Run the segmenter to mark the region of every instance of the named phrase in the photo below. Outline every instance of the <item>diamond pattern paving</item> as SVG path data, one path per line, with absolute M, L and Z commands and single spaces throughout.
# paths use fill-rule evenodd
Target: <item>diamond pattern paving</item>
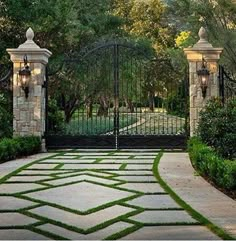
M 200 224 L 178 205 L 160 185 L 154 176 L 152 171 L 155 158 L 158 154 L 157 150 L 145 151 L 123 151 L 115 152 L 92 150 L 80 150 L 72 151 L 66 150 L 65 152 L 61 152 L 56 156 L 49 157 L 45 160 L 41 160 L 13 175 L 4 183 L 0 184 L 0 239 L 11 240 L 36 240 L 55 239 L 86 240 L 100 240 L 109 238 L 133 240 L 170 239 L 219 239 L 216 235 Z
M 83 183 L 78 183 L 59 187 L 51 188 L 41 191 L 33 193 L 27 194 L 26 196 L 37 199 L 39 199 L 46 202 L 53 203 L 69 208 L 83 212 L 87 211 L 94 208 L 105 204 L 109 202 L 113 202 L 121 199 L 130 197 L 135 194 L 125 191 L 123 191 L 103 186 L 85 182 L 81 182 Z
M 30 212 L 44 217 L 50 219 L 72 226 L 86 230 L 93 227 L 98 225 L 107 221 L 118 217 L 131 212 L 135 210 L 134 209 L 117 205 L 110 207 L 91 214 L 85 215 L 81 215 L 72 213 L 59 209 L 47 206 L 45 206 L 30 210 Z

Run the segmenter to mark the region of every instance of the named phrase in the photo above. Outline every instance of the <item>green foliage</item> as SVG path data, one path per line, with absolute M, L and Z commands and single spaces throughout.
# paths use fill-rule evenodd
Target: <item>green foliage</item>
M 4 137 L 11 137 L 12 135 L 12 131 L 13 131 L 12 127 L 12 123 L 13 117 L 10 108 L 10 104 L 5 94 L 1 94 L 0 92 L 0 139 Z
M 57 101 L 55 100 L 50 99 L 48 103 L 48 123 L 50 130 L 57 132 L 62 130 L 63 126 L 63 124 L 64 120 L 62 110 L 61 112 L 57 104 Z
M 198 138 L 194 137 L 189 141 L 188 146 L 188 150 L 193 164 L 201 174 L 208 177 L 217 185 L 226 189 L 231 190 L 236 190 L 236 161 L 232 161 L 224 159 L 216 154 L 214 150 L 206 145 Z
M 187 90 L 185 81 L 182 81 L 182 82 L 178 88 L 177 92 L 174 93 L 168 96 L 164 103 L 168 114 L 175 115 L 181 117 L 186 117 L 188 108 L 189 108 L 188 100 L 187 96 Z
M 122 18 L 124 22 L 123 29 L 124 27 L 125 32 L 138 37 L 143 37 L 152 41 L 153 47 L 157 50 L 162 50 L 169 46 L 173 46 L 174 42 L 174 37 L 173 37 L 175 33 L 172 27 L 168 23 L 166 6 L 159 0 L 140 1 L 132 0 L 115 0 L 113 9 L 114 14 Z
M 235 52 L 236 42 L 236 20 L 235 16 L 236 12 L 236 4 L 231 0 L 177 0 L 169 0 L 170 4 L 169 4 L 171 11 L 174 25 L 175 24 L 180 32 L 184 30 L 190 31 L 193 39 L 195 39 L 194 43 L 196 43 L 198 36 L 198 31 L 201 26 L 206 27 L 209 35 L 210 42 L 217 46 L 224 47 L 225 51 L 223 52 L 222 59 L 225 65 L 227 63 L 228 68 L 235 73 L 236 56 Z
M 41 148 L 41 142 L 39 137 L 29 136 L 27 137 L 17 137 L 12 139 L 10 138 L 3 138 L 0 142 L 0 163 L 14 159 L 18 157 L 30 155 L 39 152 Z
M 222 104 L 221 100 L 217 98 L 212 98 L 208 103 L 203 111 L 201 111 L 200 116 L 198 131 L 198 133 L 204 143 L 214 148 L 217 153 L 223 157 L 231 159 L 235 156 L 236 152 L 236 98 L 229 100 L 225 106 Z

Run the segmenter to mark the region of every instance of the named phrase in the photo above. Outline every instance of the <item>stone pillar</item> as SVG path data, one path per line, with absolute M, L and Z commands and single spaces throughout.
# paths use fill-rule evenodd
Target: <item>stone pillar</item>
M 218 68 L 219 68 L 218 64 L 223 48 L 215 48 L 208 42 L 206 30 L 202 27 L 199 31 L 199 36 L 200 40 L 191 48 L 185 48 L 184 51 L 187 57 L 189 64 L 189 79 L 190 89 L 189 87 L 190 95 L 190 135 L 193 136 L 195 135 L 199 119 L 199 113 L 205 105 L 208 100 L 212 97 L 219 96 L 219 91 Z M 198 77 L 197 72 L 202 66 L 202 61 L 203 57 L 207 63 L 207 67 L 210 72 L 210 80 L 208 85 L 206 98 L 203 98 L 201 89 Z
M 52 54 L 49 50 L 40 48 L 33 40 L 34 36 L 33 29 L 29 28 L 26 33 L 26 37 L 27 39 L 25 43 L 21 45 L 16 49 L 7 49 L 7 53 L 8 52 L 13 63 L 13 107 L 14 121 L 13 119 L 14 136 L 26 136 L 30 135 L 39 136 L 42 140 L 42 150 L 45 150 L 45 142 L 43 138 L 45 130 L 45 90 L 44 86 L 45 82 L 45 72 L 48 59 Z M 23 59 L 26 54 L 28 59 L 28 64 L 31 70 L 31 80 L 29 86 L 29 95 L 27 99 L 25 96 L 25 94 L 20 85 L 19 76 L 19 70 L 24 67 L 24 63 Z

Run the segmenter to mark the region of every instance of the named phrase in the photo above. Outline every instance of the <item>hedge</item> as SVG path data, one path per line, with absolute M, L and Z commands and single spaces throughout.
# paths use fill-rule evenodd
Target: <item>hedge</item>
M 199 137 L 194 137 L 189 140 L 188 144 L 188 148 L 191 160 L 194 166 L 201 175 L 206 176 L 218 186 L 228 190 L 236 190 L 236 161 L 224 159 L 216 154 L 216 152 L 201 141 Z
M 25 137 L 5 138 L 4 138 L 0 140 L 0 163 L 3 162 L 7 161 L 20 157 L 29 155 L 34 154 L 39 152 L 41 148 L 41 142 L 39 137 L 29 136 Z
M 211 146 L 216 151 L 219 156 L 226 159 L 233 159 L 236 155 L 236 98 L 229 99 L 224 106 L 220 98 L 212 98 L 207 104 L 204 109 L 200 113 L 200 118 L 198 128 L 198 134 L 202 141 L 209 146 Z

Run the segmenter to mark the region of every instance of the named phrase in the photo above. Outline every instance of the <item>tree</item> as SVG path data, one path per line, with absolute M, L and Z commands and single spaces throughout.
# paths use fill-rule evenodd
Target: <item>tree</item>
M 174 38 L 175 32 L 169 23 L 167 19 L 167 9 L 163 2 L 159 0 L 139 1 L 141 0 L 127 0 L 129 1 L 121 0 L 115 0 L 114 14 L 123 18 L 124 23 L 123 27 L 125 31 L 134 36 L 138 38 L 142 38 L 149 39 L 152 43 L 154 48 L 158 51 L 160 51 L 168 47 L 173 46 L 174 42 Z
M 236 72 L 236 50 L 236 31 L 235 33 L 236 25 L 236 4 L 231 0 L 197 0 L 199 1 L 191 0 L 179 0 L 177 1 L 171 0 L 172 12 L 177 20 L 178 19 L 180 23 L 181 22 L 184 29 L 192 32 L 192 37 L 193 35 L 197 41 L 198 36 L 197 35 L 199 29 L 202 25 L 206 27 L 209 34 L 210 41 L 214 44 L 219 46 L 224 47 L 225 51 L 224 50 L 222 62 L 226 64 L 231 71 Z

